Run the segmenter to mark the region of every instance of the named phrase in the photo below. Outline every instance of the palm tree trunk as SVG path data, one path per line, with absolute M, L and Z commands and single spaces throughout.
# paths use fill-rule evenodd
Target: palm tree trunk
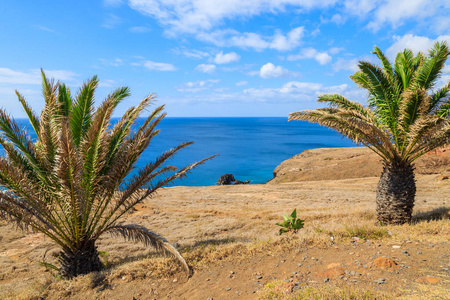
M 61 251 L 59 261 L 61 265 L 59 273 L 63 279 L 69 279 L 75 277 L 79 275 L 86 274 L 95 271 L 100 271 L 103 267 L 98 255 L 97 248 L 93 241 L 89 241 L 81 248 L 76 251 L 66 250 Z
M 414 204 L 416 189 L 414 174 L 414 166 L 408 163 L 384 163 L 383 170 L 378 184 L 376 196 L 377 210 L 377 219 L 384 224 L 403 224 L 411 221 L 411 217 Z

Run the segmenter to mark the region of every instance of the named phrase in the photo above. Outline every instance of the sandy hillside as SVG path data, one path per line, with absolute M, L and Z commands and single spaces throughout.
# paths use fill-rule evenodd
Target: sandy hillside
M 162 189 L 155 197 L 148 199 L 126 218 L 126 223 L 138 223 L 162 235 L 176 245 L 195 272 L 189 281 L 172 260 L 155 257 L 151 249 L 107 236 L 99 242 L 99 250 L 104 251 L 102 259 L 109 267 L 103 272 L 80 277 L 71 281 L 62 281 L 55 278 L 39 262 L 56 263 L 58 249 L 40 234 L 25 234 L 4 223 L 0 223 L 0 299 L 187 299 L 290 299 L 296 295 L 309 299 L 337 299 L 356 294 L 355 299 L 389 299 L 393 298 L 414 299 L 447 299 L 450 292 L 450 201 L 450 180 L 446 179 L 447 166 L 435 163 L 436 170 L 428 166 L 429 175 L 417 175 L 417 194 L 413 225 L 380 227 L 375 218 L 375 193 L 378 177 L 358 175 L 363 178 L 349 178 L 333 175 L 333 180 L 326 177 L 337 169 L 334 164 L 338 161 L 350 161 L 360 156 L 360 149 L 346 149 L 331 156 L 330 150 L 323 150 L 321 156 L 310 155 L 309 167 L 302 165 L 302 169 L 315 168 L 316 178 L 308 181 L 254 185 L 198 187 L 174 187 Z M 295 209 L 305 222 L 305 228 L 294 234 L 279 236 L 275 223 L 282 220 L 282 215 Z M 369 164 L 363 161 L 358 164 L 339 163 L 340 174 L 355 174 L 356 170 Z M 439 160 L 447 154 L 438 153 Z M 277 178 L 284 172 L 279 168 Z
M 307 150 L 281 163 L 274 171 L 274 178 L 268 183 L 280 183 L 300 181 L 333 180 L 355 178 L 376 177 L 380 176 L 382 169 L 382 163 L 381 158 L 368 148 L 364 147 L 356 147 L 352 148 L 324 148 Z M 421 157 L 415 161 L 416 174 L 441 174 L 450 175 L 450 148 L 443 148 L 431 152 Z

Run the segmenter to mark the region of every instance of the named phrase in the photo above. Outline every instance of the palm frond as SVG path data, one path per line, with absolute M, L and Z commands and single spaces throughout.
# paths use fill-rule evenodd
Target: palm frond
M 65 84 L 60 84 L 58 88 L 58 100 L 60 107 L 61 111 L 61 115 L 68 118 L 72 110 L 72 99 L 71 97 L 69 88 L 67 88 Z
M 26 101 L 24 97 L 16 90 L 15 92 L 19 100 L 19 101 L 22 105 L 22 106 L 28 117 L 29 121 L 37 135 L 39 135 L 39 119 L 38 117 Z
M 78 146 L 89 127 L 91 122 L 91 116 L 93 111 L 94 99 L 94 94 L 99 82 L 96 75 L 88 81 L 84 83 L 82 87 L 78 93 L 72 108 L 71 126 L 74 143 Z
M 381 50 L 381 49 L 376 46 L 375 46 L 373 51 L 372 53 L 376 55 L 381 60 L 383 67 L 384 71 L 391 77 L 393 77 L 393 69 L 390 62 Z
M 402 90 L 405 90 L 409 88 L 413 76 L 415 64 L 414 57 L 412 51 L 406 48 L 403 52 L 399 52 L 396 57 L 394 65 L 394 68 L 396 76 L 401 79 L 400 82 L 402 86 Z
M 450 53 L 447 44 L 444 42 L 440 43 L 436 42 L 430 52 L 429 56 L 425 60 L 421 66 L 417 71 L 417 76 L 415 76 L 414 84 L 419 88 L 423 88 L 427 90 L 433 88 L 436 80 L 440 75 L 442 73 L 442 69 Z
M 141 242 L 146 246 L 151 246 L 158 252 L 165 255 L 169 255 L 175 258 L 182 266 L 189 277 L 191 276 L 191 271 L 185 260 L 177 250 L 173 246 L 168 243 L 166 239 L 148 230 L 144 227 L 138 225 L 129 224 L 125 225 L 113 225 L 107 228 L 102 232 L 98 233 L 101 234 L 108 232 L 114 236 L 119 236 L 129 241 L 137 242 Z

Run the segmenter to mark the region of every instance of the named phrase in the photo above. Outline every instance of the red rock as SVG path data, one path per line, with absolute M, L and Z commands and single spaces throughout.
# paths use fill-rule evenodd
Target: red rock
M 396 262 L 392 259 L 385 257 L 379 257 L 373 261 L 374 266 L 377 268 L 384 269 L 388 269 L 397 268 L 399 267 Z
M 336 278 L 340 276 L 345 274 L 345 268 L 343 267 L 334 267 L 330 268 L 326 271 L 322 273 L 317 274 L 322 277 L 332 278 Z
M 431 284 L 435 284 L 439 282 L 439 279 L 434 277 L 429 276 L 426 276 L 416 279 L 417 282 L 422 283 Z

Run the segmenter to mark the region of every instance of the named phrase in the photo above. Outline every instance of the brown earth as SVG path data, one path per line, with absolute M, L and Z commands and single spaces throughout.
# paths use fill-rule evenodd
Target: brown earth
M 447 152 L 438 152 L 434 161 L 441 161 L 423 168 L 429 174 L 421 174 L 418 161 L 417 192 L 413 223 L 409 225 L 380 227 L 375 218 L 375 194 L 378 177 L 363 175 L 372 160 L 361 154 L 362 148 L 336 150 L 324 149 L 311 150 L 308 161 L 303 158 L 302 172 L 314 168 L 316 175 L 307 181 L 250 185 L 198 187 L 174 187 L 162 189 L 155 197 L 148 199 L 126 218 L 126 223 L 138 223 L 162 235 L 178 247 L 195 273 L 189 281 L 172 260 L 156 257 L 151 249 L 105 235 L 99 242 L 99 250 L 104 252 L 101 259 L 109 266 L 105 271 L 66 281 L 59 280 L 38 263 L 44 261 L 56 264 L 58 249 L 49 239 L 35 233 L 26 234 L 5 223 L 0 223 L 0 299 L 238 299 L 290 299 L 294 297 L 309 299 L 336 299 L 354 296 L 350 299 L 450 299 L 450 205 L 448 198 L 450 191 L 450 180 L 445 178 L 449 168 L 445 162 Z M 306 226 L 295 234 L 278 235 L 279 227 L 274 224 L 282 220 L 282 214 L 290 213 L 295 207 Z M 277 179 L 282 178 L 283 171 L 278 170 Z M 360 178 L 348 178 L 357 173 Z M 351 162 L 360 157 L 359 163 Z
M 380 157 L 368 148 L 364 147 L 356 147 L 352 148 L 324 148 L 307 150 L 281 163 L 274 171 L 274 178 L 268 183 L 280 183 L 301 181 L 334 180 L 354 178 L 376 177 L 380 176 L 382 169 L 382 161 Z M 450 176 L 450 148 L 443 148 L 431 152 L 421 157 L 415 161 L 416 173 L 424 175 L 431 174 L 443 174 L 443 176 Z

